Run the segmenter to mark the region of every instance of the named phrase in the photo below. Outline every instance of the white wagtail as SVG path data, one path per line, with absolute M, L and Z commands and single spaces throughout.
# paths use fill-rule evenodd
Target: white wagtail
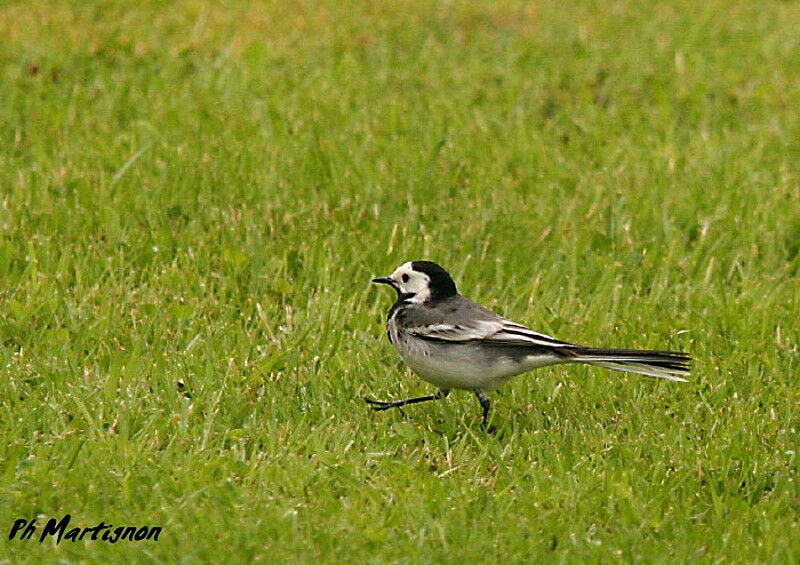
M 470 390 L 475 394 L 483 409 L 483 424 L 486 425 L 491 403 L 487 393 L 496 389 L 513 376 L 543 366 L 565 363 L 580 363 L 678 381 L 687 381 L 681 376 L 689 376 L 690 357 L 686 353 L 667 351 L 591 348 L 564 342 L 497 315 L 459 294 L 449 273 L 435 262 L 413 261 L 401 265 L 388 277 L 375 278 L 372 282 L 388 284 L 396 290 L 398 299 L 389 312 L 387 324 L 388 338 L 408 366 L 421 377 L 440 389 L 434 395 L 389 402 L 364 399 L 377 411 L 446 397 L 452 389 Z

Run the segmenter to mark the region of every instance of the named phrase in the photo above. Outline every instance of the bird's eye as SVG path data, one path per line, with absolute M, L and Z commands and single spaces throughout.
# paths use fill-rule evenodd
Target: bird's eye
M 409 277 L 410 278 L 408 274 L 403 274 L 402 277 L 401 276 L 403 282 L 406 283 L 409 281 Z

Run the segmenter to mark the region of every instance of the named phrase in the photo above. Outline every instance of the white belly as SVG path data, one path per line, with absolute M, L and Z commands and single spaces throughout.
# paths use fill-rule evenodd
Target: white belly
M 422 378 L 441 389 L 495 390 L 513 376 L 540 367 L 564 362 L 564 358 L 538 354 L 526 356 L 518 353 L 514 355 L 506 354 L 502 348 L 485 348 L 476 344 L 454 344 L 430 342 L 393 334 L 393 343 L 407 365 Z

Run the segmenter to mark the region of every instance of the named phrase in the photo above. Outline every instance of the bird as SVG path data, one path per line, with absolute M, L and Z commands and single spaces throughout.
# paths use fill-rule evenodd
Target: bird
M 491 405 L 488 393 L 497 389 L 512 377 L 537 368 L 556 364 L 579 363 L 687 383 L 692 359 L 688 353 L 674 351 L 596 348 L 573 344 L 536 331 L 497 314 L 459 294 L 451 275 L 435 262 L 421 260 L 403 263 L 389 276 L 374 278 L 371 282 L 390 286 L 397 292 L 397 299 L 389 311 L 387 321 L 387 333 L 389 340 L 409 368 L 420 377 L 438 389 L 436 394 L 396 401 L 379 401 L 364 397 L 372 409 L 379 411 L 445 398 L 454 389 L 472 391 L 482 407 L 482 426 L 487 426 Z

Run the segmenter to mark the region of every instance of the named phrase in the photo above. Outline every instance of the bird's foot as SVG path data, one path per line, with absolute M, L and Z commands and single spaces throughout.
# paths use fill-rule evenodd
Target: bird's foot
M 387 409 L 398 407 L 398 408 L 404 405 L 403 401 L 390 402 L 380 401 L 364 397 L 364 401 L 369 404 L 371 409 L 378 411 L 389 410 Z

